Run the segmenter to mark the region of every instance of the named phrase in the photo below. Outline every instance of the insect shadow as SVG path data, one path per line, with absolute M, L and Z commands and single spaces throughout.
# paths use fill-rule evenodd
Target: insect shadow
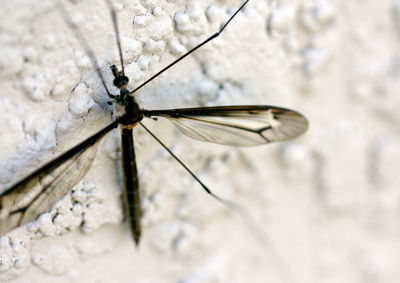
M 228 25 L 250 0 L 245 1 L 218 31 L 161 70 L 144 82 L 132 90 L 128 89 L 129 78 L 125 74 L 123 55 L 117 18 L 115 10 L 109 0 L 105 0 L 111 15 L 119 54 L 120 68 L 112 64 L 110 68 L 114 77 L 113 85 L 119 89 L 119 94 L 112 94 L 106 84 L 97 60 L 87 41 L 79 32 L 78 28 L 60 1 L 54 0 L 60 13 L 89 58 L 109 98 L 115 109 L 122 109 L 114 122 L 32 173 L 8 189 L 0 195 L 0 235 L 29 222 L 36 219 L 39 215 L 49 210 L 58 200 L 69 192 L 85 175 L 93 163 L 102 138 L 113 129 L 119 126 L 121 134 L 122 165 L 124 210 L 130 225 L 134 241 L 138 245 L 140 240 L 141 228 L 140 222 L 142 213 L 137 169 L 134 149 L 133 130 L 138 124 L 167 150 L 202 187 L 207 193 L 224 204 L 242 214 L 242 210 L 239 206 L 216 195 L 157 137 L 140 121 L 145 118 L 155 118 L 160 117 L 168 119 L 185 135 L 197 140 L 219 144 L 238 146 L 252 146 L 261 145 L 273 142 L 290 140 L 304 133 L 308 127 L 307 119 L 303 115 L 296 111 L 279 107 L 264 105 L 232 106 L 222 106 L 157 110 L 151 110 L 141 109 L 137 103 L 133 94 L 177 63 L 221 34 Z

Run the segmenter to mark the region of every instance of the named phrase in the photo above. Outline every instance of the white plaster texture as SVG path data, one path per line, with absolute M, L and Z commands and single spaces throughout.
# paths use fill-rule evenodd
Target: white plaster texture
M 82 181 L 52 209 L 37 220 L 0 238 L 0 281 L 19 282 L 238 282 L 306 282 L 331 283 L 399 282 L 400 274 L 399 218 L 400 196 L 400 125 L 400 2 L 396 0 L 339 1 L 321 0 L 295 1 L 251 0 L 246 9 L 237 16 L 220 37 L 180 63 L 138 92 L 135 97 L 147 109 L 242 104 L 268 104 L 297 109 L 308 117 L 311 129 L 303 136 L 290 142 L 251 148 L 234 148 L 198 142 L 182 136 L 170 123 L 162 120 L 145 122 L 215 193 L 239 203 L 254 219 L 256 227 L 252 233 L 239 217 L 203 192 L 198 184 L 157 144 L 139 127 L 135 132 L 137 158 L 144 211 L 142 240 L 139 247 L 135 247 L 127 224 L 123 219 L 120 199 L 121 181 L 118 131 L 111 132 L 105 139 L 92 168 Z M 0 186 L 3 190 L 39 166 L 91 135 L 111 121 L 111 111 L 106 94 L 84 51 L 49 0 L 15 0 L 2 2 L 0 12 Z M 213 33 L 241 3 L 235 0 L 190 1 L 186 0 L 113 0 L 117 10 L 127 74 L 132 88 Z M 109 65 L 118 63 L 114 33 L 106 6 L 102 0 L 64 1 L 74 21 L 93 49 L 109 86 L 113 83 Z

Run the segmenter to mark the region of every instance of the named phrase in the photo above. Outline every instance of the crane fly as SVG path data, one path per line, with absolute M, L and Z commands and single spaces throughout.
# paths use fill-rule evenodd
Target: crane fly
M 4 191 L 0 196 L 0 234 L 4 234 L 13 229 L 34 220 L 41 214 L 49 210 L 58 200 L 69 192 L 85 175 L 91 166 L 103 137 L 113 129 L 119 126 L 121 134 L 122 166 L 124 186 L 123 195 L 125 214 L 129 220 L 133 239 L 138 245 L 141 233 L 140 219 L 142 213 L 140 203 L 140 197 L 133 136 L 133 128 L 140 125 L 170 153 L 202 186 L 204 190 L 218 200 L 223 200 L 213 193 L 140 121 L 145 118 L 165 118 L 170 121 L 185 135 L 201 141 L 234 146 L 252 146 L 293 139 L 306 131 L 308 126 L 307 119 L 299 112 L 279 107 L 259 105 L 243 106 L 223 106 L 158 110 L 149 110 L 141 109 L 132 94 L 184 58 L 205 44 L 218 36 L 238 13 L 250 0 L 245 1 L 220 29 L 220 30 L 180 57 L 133 90 L 128 90 L 129 79 L 125 75 L 116 13 L 110 2 L 106 0 L 113 22 L 121 64 L 121 71 L 114 65 L 110 67 L 114 77 L 113 84 L 120 90 L 118 95 L 111 94 L 107 87 L 94 54 L 84 37 L 81 36 L 76 25 L 72 21 L 64 6 L 59 1 L 57 6 L 66 23 L 74 33 L 74 35 L 85 50 L 115 108 L 123 109 L 123 113 L 112 123 L 87 139 L 40 168 L 10 188 Z

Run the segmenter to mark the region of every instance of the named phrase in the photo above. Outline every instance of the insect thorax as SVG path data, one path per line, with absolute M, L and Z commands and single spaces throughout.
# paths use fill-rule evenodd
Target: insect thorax
M 138 105 L 134 97 L 130 92 L 127 86 L 129 82 L 129 78 L 124 75 L 122 70 L 120 72 L 114 64 L 110 67 L 114 77 L 113 83 L 120 91 L 119 96 L 114 97 L 113 106 L 113 116 L 117 118 L 124 116 L 123 120 L 120 122 L 125 126 L 132 126 L 143 119 L 143 115 L 140 110 Z

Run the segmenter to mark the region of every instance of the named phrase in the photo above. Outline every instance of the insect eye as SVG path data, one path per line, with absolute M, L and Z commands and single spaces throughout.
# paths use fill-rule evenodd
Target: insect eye
M 121 88 L 122 86 L 127 85 L 129 81 L 128 77 L 124 76 L 119 76 L 115 78 L 113 82 L 113 85 L 117 87 L 117 88 Z

